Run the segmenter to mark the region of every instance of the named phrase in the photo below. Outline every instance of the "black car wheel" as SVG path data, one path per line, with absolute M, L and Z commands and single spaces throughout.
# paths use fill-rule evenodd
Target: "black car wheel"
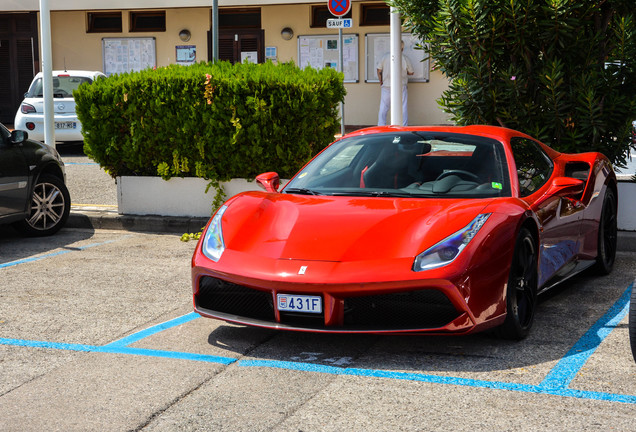
M 15 225 L 23 234 L 31 236 L 45 236 L 53 234 L 60 230 L 65 224 L 70 212 L 70 195 L 63 181 L 54 175 L 42 174 L 34 186 L 31 198 L 31 210 L 29 216 Z
M 604 197 L 602 211 L 598 231 L 598 241 L 596 265 L 596 272 L 602 275 L 606 275 L 610 273 L 613 267 L 615 259 L 617 247 L 617 213 L 616 196 L 614 191 L 608 187 Z
M 636 288 L 632 285 L 632 290 L 630 307 L 629 316 L 629 333 L 631 349 L 635 362 L 636 360 Z
M 535 311 L 537 304 L 537 287 L 538 279 L 537 270 L 538 256 L 535 241 L 530 231 L 526 228 L 522 228 L 516 240 L 507 288 L 507 314 L 504 322 L 497 330 L 497 335 L 505 339 L 520 340 L 527 336 L 534 320 Z

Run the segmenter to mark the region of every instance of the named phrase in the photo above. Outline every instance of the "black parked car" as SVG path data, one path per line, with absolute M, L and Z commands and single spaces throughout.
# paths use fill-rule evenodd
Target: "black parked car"
M 0 123 L 0 224 L 12 223 L 19 231 L 28 236 L 43 236 L 53 234 L 63 227 L 68 218 L 70 210 L 70 196 L 65 183 L 64 163 L 55 149 L 45 144 L 28 139 L 28 133 L 20 130 L 10 131 Z

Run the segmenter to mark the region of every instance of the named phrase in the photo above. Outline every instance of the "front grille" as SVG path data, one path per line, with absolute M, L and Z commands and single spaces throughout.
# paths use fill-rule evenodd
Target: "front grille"
M 347 298 L 344 301 L 345 305 L 344 316 L 345 327 L 351 327 L 373 329 L 422 329 L 443 327 L 458 317 L 460 314 L 445 295 L 441 291 L 431 289 L 397 293 Z
M 256 319 L 274 322 L 275 318 L 272 297 L 271 293 L 253 289 L 207 276 L 201 278 L 199 286 L 199 292 L 195 296 L 195 300 L 197 307 L 204 309 Z
M 325 329 L 324 313 L 318 314 L 308 314 L 288 312 L 280 312 L 280 319 L 281 323 L 295 327 L 307 328 L 312 329 Z
M 312 329 L 361 331 L 386 330 L 431 329 L 443 327 L 461 315 L 445 295 L 437 290 L 429 289 L 396 293 L 344 298 L 344 326 L 328 327 L 324 324 L 325 314 L 306 314 L 290 312 L 280 312 L 280 323 L 291 327 Z M 201 278 L 198 293 L 194 296 L 197 308 L 258 320 L 275 323 L 275 315 L 272 294 L 268 291 L 262 291 L 206 276 Z

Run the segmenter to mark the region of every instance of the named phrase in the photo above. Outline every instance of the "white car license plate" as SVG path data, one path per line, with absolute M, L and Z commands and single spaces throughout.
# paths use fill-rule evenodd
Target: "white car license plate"
M 68 121 L 64 122 L 55 122 L 55 129 L 76 129 L 76 122 Z
M 278 294 L 277 299 L 278 311 L 312 313 L 318 314 L 322 313 L 322 298 L 318 296 L 294 295 L 286 294 Z

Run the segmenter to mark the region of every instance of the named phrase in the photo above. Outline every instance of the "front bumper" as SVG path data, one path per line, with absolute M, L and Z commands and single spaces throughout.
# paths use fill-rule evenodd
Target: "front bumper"
M 334 277 L 340 274 L 350 279 L 356 272 L 351 263 L 332 263 L 279 260 L 273 265 L 297 267 L 303 265 L 323 267 L 322 275 L 331 275 L 300 283 L 301 277 L 287 273 L 282 277 L 277 276 L 257 278 L 243 274 L 215 270 L 203 262 L 207 258 L 195 255 L 192 272 L 194 311 L 203 316 L 238 324 L 274 329 L 328 333 L 425 334 L 463 334 L 472 332 L 489 325 L 474 315 L 467 303 L 470 288 L 464 284 L 456 284 L 447 278 L 421 278 L 421 274 L 411 272 L 412 279 L 398 280 L 382 280 L 380 268 L 374 275 L 379 281 L 355 281 Z M 291 313 L 277 310 L 276 299 L 278 293 L 321 296 L 323 313 L 319 314 Z M 340 280 L 342 283 L 321 283 L 317 280 Z M 459 280 L 467 280 L 466 276 L 459 276 Z M 410 259 L 404 261 L 408 268 Z

